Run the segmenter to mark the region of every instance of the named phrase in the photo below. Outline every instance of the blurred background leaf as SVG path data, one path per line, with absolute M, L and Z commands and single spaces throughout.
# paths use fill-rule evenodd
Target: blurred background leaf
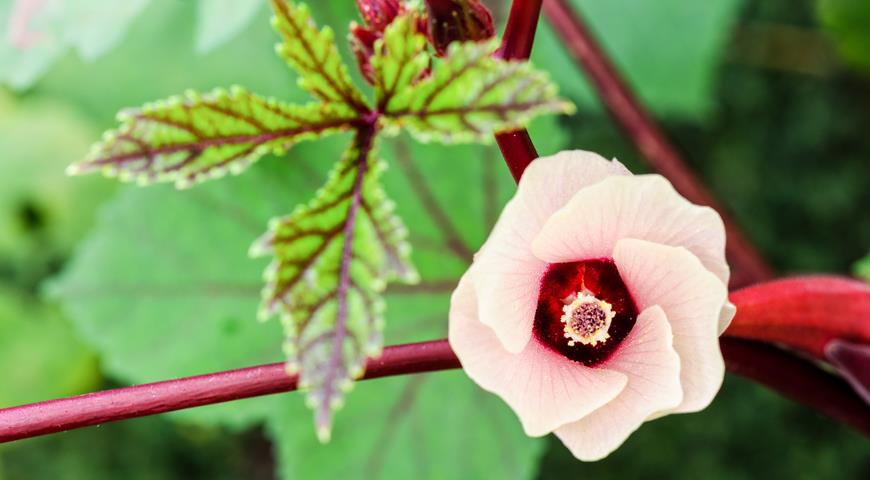
M 712 90 L 715 73 L 724 52 L 729 33 L 735 25 L 742 0 L 723 0 L 696 2 L 681 0 L 611 0 L 607 1 L 585 0 L 569 1 L 578 11 L 642 100 L 657 112 L 675 117 L 701 119 L 711 114 L 715 105 Z M 581 106 L 597 109 L 599 104 L 581 70 L 561 45 L 561 41 L 545 21 L 539 30 L 532 59 L 538 66 L 553 73 L 564 93 Z
M 0 38 L 4 39 L 0 45 L 0 81 L 16 89 L 23 89 L 29 86 L 47 71 L 52 63 L 72 48 L 85 60 L 94 60 L 113 48 L 122 37 L 129 25 L 149 2 L 149 0 L 133 0 L 108 4 L 97 0 L 77 0 L 72 2 L 61 0 L 6 0 L 0 7 Z
M 91 227 L 94 208 L 116 188 L 101 181 L 70 182 L 62 171 L 68 163 L 82 157 L 98 132 L 89 121 L 67 106 L 35 99 L 31 101 L 19 101 L 0 90 L 0 142 L 4 157 L 0 165 L 0 267 L 11 274 L 34 278 L 42 274 L 71 253 L 72 247 Z
M 205 53 L 231 40 L 247 27 L 258 11 L 265 8 L 265 2 L 261 0 L 198 0 L 197 24 L 195 38 L 195 47 L 198 52 Z
M 41 304 L 34 299 L 29 299 L 12 289 L 0 289 L 0 365 L 4 366 L 2 375 L 3 387 L 0 391 L 0 408 L 4 408 L 92 389 L 98 386 L 100 377 L 95 355 L 75 339 L 73 330 L 53 307 Z

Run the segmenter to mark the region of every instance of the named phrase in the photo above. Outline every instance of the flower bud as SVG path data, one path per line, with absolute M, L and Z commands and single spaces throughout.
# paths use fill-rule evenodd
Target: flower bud
M 429 14 L 428 33 L 430 41 L 439 56 L 445 55 L 449 44 L 454 41 L 476 41 L 485 40 L 494 36 L 494 25 L 492 15 L 488 8 L 481 4 L 479 0 L 426 0 L 427 9 Z

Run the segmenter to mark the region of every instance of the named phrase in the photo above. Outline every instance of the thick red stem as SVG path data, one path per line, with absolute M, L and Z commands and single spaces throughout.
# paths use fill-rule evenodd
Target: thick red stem
M 287 375 L 284 362 L 265 365 L 105 391 L 0 410 L 0 443 L 127 419 L 235 400 L 296 390 L 298 377 Z M 395 375 L 458 368 L 460 364 L 445 339 L 435 341 L 387 347 L 379 358 L 369 360 L 364 378 L 369 379 Z
M 515 59 L 522 60 L 528 59 L 531 53 L 542 4 L 542 0 L 514 0 L 512 5 L 502 38 L 502 43 L 496 54 L 501 58 L 511 60 Z
M 609 113 L 626 134 L 635 144 L 652 168 L 670 180 L 676 189 L 690 201 L 717 209 L 725 224 L 727 236 L 727 254 L 733 269 L 730 287 L 737 288 L 772 278 L 771 271 L 757 251 L 722 207 L 694 174 L 633 92 L 604 52 L 581 18 L 565 0 L 547 0 L 543 6 L 545 15 L 575 60 L 583 66 L 584 70 Z
M 515 0 L 512 4 L 500 47 L 496 53 L 498 57 L 510 60 L 514 59 L 521 60 L 528 59 L 532 48 L 541 6 L 543 0 Z M 501 152 L 514 179 L 518 182 L 524 170 L 538 155 L 533 143 L 528 133 L 524 128 L 517 131 L 503 132 L 496 135 L 496 140 Z
M 527 131 L 525 129 L 521 130 L 498 133 L 496 136 L 496 141 L 508 167 L 515 181 L 518 183 L 524 171 L 535 158 L 539 157 L 536 149 Z

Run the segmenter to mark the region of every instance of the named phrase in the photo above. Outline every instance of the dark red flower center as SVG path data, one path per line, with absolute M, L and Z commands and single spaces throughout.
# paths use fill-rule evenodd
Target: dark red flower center
M 636 306 L 612 259 L 598 259 L 578 262 L 551 264 L 542 278 L 534 326 L 534 336 L 542 344 L 572 360 L 588 366 L 598 365 L 609 358 L 634 326 L 638 314 Z

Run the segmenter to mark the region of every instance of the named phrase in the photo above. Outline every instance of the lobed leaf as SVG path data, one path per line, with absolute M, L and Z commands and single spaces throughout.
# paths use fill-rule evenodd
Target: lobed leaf
M 268 233 L 251 247 L 253 257 L 272 252 L 275 258 L 267 270 L 261 319 L 281 312 L 286 335 L 285 350 L 289 358 L 288 370 L 300 373 L 300 388 L 308 390 L 308 402 L 314 409 L 318 435 L 324 441 L 329 438 L 332 411 L 341 405 L 344 391 L 350 388 L 352 380 L 362 374 L 366 357 L 380 355 L 383 343 L 382 337 L 384 304 L 381 295 L 389 279 L 416 282 L 417 274 L 409 261 L 410 247 L 406 242 L 407 230 L 393 213 L 393 204 L 386 197 L 378 181 L 384 165 L 372 155 L 373 131 L 359 131 L 352 147 L 331 174 L 326 184 L 307 206 L 300 206 L 291 215 L 273 220 Z
M 118 116 L 122 127 L 106 133 L 84 161 L 69 167 L 68 174 L 78 174 L 101 170 L 108 176 L 116 176 L 125 181 L 137 180 L 141 185 L 157 181 L 173 181 L 179 188 L 188 187 L 197 182 L 222 176 L 229 172 L 238 174 L 266 153 L 280 153 L 295 143 L 349 128 L 359 115 L 345 105 L 315 103 L 302 106 L 288 105 L 252 94 L 241 88 L 235 87 L 228 92 L 219 88 L 204 96 L 194 92 L 147 105 L 141 109 L 124 111 Z
M 384 112 L 387 127 L 405 127 L 421 141 L 465 142 L 488 141 L 494 132 L 519 128 L 536 116 L 543 113 L 571 113 L 574 108 L 572 104 L 558 97 L 556 87 L 544 73 L 537 71 L 527 62 L 501 60 L 491 57 L 498 45 L 496 40 L 480 43 L 468 42 L 451 44 L 449 54 L 445 60 L 434 66 L 430 77 L 399 93 Z
M 385 29 L 384 36 L 375 43 L 374 53 L 371 59 L 371 65 L 374 81 L 376 103 L 380 111 L 400 110 L 403 105 L 397 105 L 394 101 L 397 95 L 410 87 L 423 76 L 429 65 L 430 55 L 426 52 L 427 38 L 417 31 L 417 16 L 412 10 L 397 18 Z
M 271 0 L 275 15 L 272 20 L 273 27 L 281 35 L 283 42 L 277 45 L 276 50 L 299 75 L 299 86 L 325 102 L 340 103 L 361 112 L 368 110 L 364 97 L 354 84 L 334 42 L 334 32 L 329 26 L 319 29 L 314 25 L 308 5 L 298 4 L 290 0 Z

